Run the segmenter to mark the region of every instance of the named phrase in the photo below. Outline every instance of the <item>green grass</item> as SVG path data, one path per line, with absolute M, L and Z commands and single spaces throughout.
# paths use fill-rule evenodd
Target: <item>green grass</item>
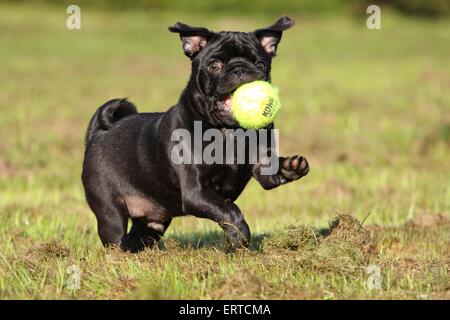
M 82 31 L 68 31 L 65 27 L 65 8 L 0 5 L 0 137 L 0 299 L 51 298 L 278 298 L 282 299 L 395 298 L 407 299 L 430 298 L 449 299 L 450 179 L 450 98 L 448 92 L 450 81 L 450 21 L 409 20 L 387 12 L 383 13 L 382 30 L 370 31 L 365 28 L 365 21 L 346 17 L 296 17 L 297 27 L 285 33 L 273 66 L 272 80 L 281 90 L 283 106 L 278 122 L 281 154 L 305 154 L 311 165 L 311 173 L 301 181 L 266 192 L 252 180 L 237 202 L 245 214 L 254 236 L 252 250 L 227 255 L 222 252 L 222 232 L 213 222 L 187 217 L 175 219 L 160 247 L 136 255 L 102 249 L 97 235 L 95 220 L 85 201 L 80 179 L 85 128 L 96 107 L 111 98 L 128 96 L 143 111 L 163 111 L 175 103 L 186 82 L 190 66 L 182 52 L 178 37 L 166 31 L 166 27 L 178 21 L 209 26 L 212 30 L 234 29 L 252 30 L 272 22 L 268 17 L 236 17 L 137 11 L 109 12 L 82 9 Z M 351 214 L 361 221 L 370 213 L 364 224 L 369 231 L 376 253 L 368 254 L 347 236 L 318 238 L 317 242 L 311 242 L 311 231 L 325 227 L 337 214 Z M 370 265 L 380 266 L 381 289 L 368 290 L 366 268 Z M 76 264 L 82 273 L 80 290 L 70 290 L 68 267 Z

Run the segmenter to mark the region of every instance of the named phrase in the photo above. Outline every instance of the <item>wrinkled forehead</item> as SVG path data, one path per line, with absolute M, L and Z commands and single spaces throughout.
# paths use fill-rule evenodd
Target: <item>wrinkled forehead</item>
M 217 58 L 223 60 L 228 60 L 235 57 L 239 57 L 254 60 L 264 54 L 266 53 L 253 33 L 235 32 L 219 32 L 217 35 L 210 39 L 210 41 L 205 49 L 205 56 L 212 58 Z

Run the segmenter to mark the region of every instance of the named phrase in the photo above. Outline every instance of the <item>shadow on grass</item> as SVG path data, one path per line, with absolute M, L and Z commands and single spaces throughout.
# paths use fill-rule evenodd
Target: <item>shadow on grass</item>
M 206 232 L 201 232 L 187 233 L 173 234 L 166 238 L 163 238 L 157 245 L 163 250 L 173 245 L 177 246 L 183 249 L 192 249 L 196 250 L 202 248 L 216 248 L 220 250 L 223 250 L 225 243 L 225 239 L 223 231 L 210 231 Z M 251 235 L 250 251 L 262 251 L 262 243 L 265 237 L 270 236 L 268 233 L 259 233 Z

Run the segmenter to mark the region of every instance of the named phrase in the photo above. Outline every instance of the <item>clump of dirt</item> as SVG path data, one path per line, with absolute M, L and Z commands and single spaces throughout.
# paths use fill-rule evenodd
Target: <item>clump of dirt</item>
M 350 215 L 339 215 L 329 222 L 329 228 L 319 230 L 309 227 L 291 227 L 267 237 L 263 240 L 263 252 L 268 253 L 272 253 L 277 252 L 283 255 L 290 254 L 295 254 L 293 258 L 301 268 L 322 272 L 330 272 L 344 274 L 352 274 L 362 271 L 361 267 L 365 265 L 371 257 L 376 255 L 377 253 L 369 232 L 363 228 L 362 224 L 357 219 Z
M 340 215 L 335 218 L 330 222 L 329 229 L 324 232 L 324 237 L 322 241 L 324 243 L 339 240 L 343 240 L 358 248 L 364 255 L 371 255 L 376 254 L 376 249 L 374 245 L 371 237 L 369 231 L 363 228 L 362 224 L 354 217 L 350 215 L 346 214 L 344 215 Z
M 311 250 L 315 248 L 319 243 L 320 239 L 320 235 L 316 229 L 310 227 L 300 226 L 301 227 L 290 226 L 283 231 L 264 238 L 262 245 L 265 250 L 279 249 L 283 249 L 295 251 L 302 250 Z
M 213 291 L 212 296 L 213 299 L 236 299 L 237 296 L 240 299 L 263 299 L 265 293 L 272 291 L 272 286 L 267 282 L 263 279 L 257 277 L 253 273 L 246 269 L 242 269 L 237 271 L 230 277 L 221 281 L 219 284 L 217 289 Z
M 315 272 L 338 274 L 349 276 L 362 271 L 361 267 L 365 265 L 368 261 L 367 256 L 356 247 L 349 242 L 339 239 L 331 239 L 325 243 L 322 242 L 315 251 L 299 252 L 295 258 L 296 262 L 301 268 Z
M 372 254 L 376 253 L 370 234 L 357 219 L 350 215 L 339 215 L 329 222 L 329 228 L 318 230 L 311 227 L 301 226 L 297 227 L 291 226 L 283 230 L 265 238 L 263 241 L 263 249 L 268 250 L 279 249 L 296 251 L 305 250 L 313 250 L 339 241 L 343 241 L 348 243 L 356 248 L 366 255 Z

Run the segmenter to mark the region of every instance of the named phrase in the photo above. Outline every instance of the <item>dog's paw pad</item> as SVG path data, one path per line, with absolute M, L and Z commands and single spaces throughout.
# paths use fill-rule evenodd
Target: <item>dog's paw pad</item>
M 306 175 L 309 171 L 309 166 L 308 162 L 305 157 L 299 156 L 292 156 L 294 157 L 285 158 L 282 164 L 282 174 L 287 178 L 291 180 L 296 180 Z

